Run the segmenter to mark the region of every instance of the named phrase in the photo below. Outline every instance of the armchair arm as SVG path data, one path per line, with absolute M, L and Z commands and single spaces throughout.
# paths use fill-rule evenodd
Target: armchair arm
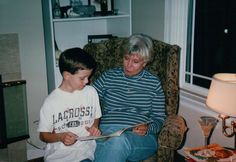
M 183 139 L 184 141 L 185 132 L 187 131 L 187 127 L 185 121 L 183 117 L 178 115 L 169 115 L 166 119 L 162 129 L 158 137 L 158 142 L 160 146 L 160 147 L 173 149 L 176 150 L 181 146 Z

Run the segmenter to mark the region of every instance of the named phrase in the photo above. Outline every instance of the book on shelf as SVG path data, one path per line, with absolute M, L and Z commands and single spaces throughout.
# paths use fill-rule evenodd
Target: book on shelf
M 150 122 L 151 121 L 147 122 L 136 124 L 132 126 L 126 127 L 117 131 L 107 135 L 93 136 L 87 136 L 77 137 L 77 140 L 84 141 L 88 140 L 103 139 L 105 138 L 106 139 L 108 138 L 120 136 L 122 133 L 128 130 L 132 130 L 131 129 L 141 125 L 152 123 Z

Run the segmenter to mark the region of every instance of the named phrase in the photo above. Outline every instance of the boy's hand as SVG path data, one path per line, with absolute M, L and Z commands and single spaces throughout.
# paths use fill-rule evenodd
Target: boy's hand
M 90 127 L 86 127 L 86 129 L 90 134 L 90 136 L 97 136 L 101 135 L 101 132 L 97 127 L 93 126 L 92 127 L 88 128 Z
M 61 133 L 57 134 L 59 135 L 59 140 L 65 144 L 63 145 L 69 146 L 75 143 L 77 141 L 76 137 L 77 139 L 77 135 L 74 134 L 70 132 L 64 132 L 66 133 Z

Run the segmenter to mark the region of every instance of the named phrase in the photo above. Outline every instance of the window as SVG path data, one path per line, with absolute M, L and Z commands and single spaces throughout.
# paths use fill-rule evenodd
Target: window
M 181 47 L 180 74 L 180 86 L 182 90 L 186 90 L 189 92 L 201 95 L 206 96 L 213 74 L 223 72 L 232 73 L 236 73 L 236 53 L 233 48 L 236 41 L 236 7 L 234 4 L 233 0 L 223 1 L 225 0 L 183 0 L 176 2 L 176 0 L 165 0 L 165 37 L 164 41 L 168 42 L 172 44 L 176 44 Z
M 235 18 L 236 14 L 236 8 L 233 2 L 235 0 L 230 0 L 226 1 L 222 0 L 190 0 L 189 7 L 188 31 L 187 44 L 186 63 L 185 78 L 185 82 L 190 84 L 200 86 L 208 89 L 210 85 L 211 77 L 216 73 L 236 73 L 236 54 L 233 47 L 236 40 L 236 22 Z

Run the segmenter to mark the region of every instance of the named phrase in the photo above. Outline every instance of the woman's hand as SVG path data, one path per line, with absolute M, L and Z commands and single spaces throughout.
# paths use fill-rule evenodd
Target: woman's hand
M 148 124 L 142 124 L 144 125 L 140 125 L 134 128 L 133 127 L 133 132 L 134 132 L 139 135 L 143 136 L 146 135 L 146 134 L 148 130 Z

